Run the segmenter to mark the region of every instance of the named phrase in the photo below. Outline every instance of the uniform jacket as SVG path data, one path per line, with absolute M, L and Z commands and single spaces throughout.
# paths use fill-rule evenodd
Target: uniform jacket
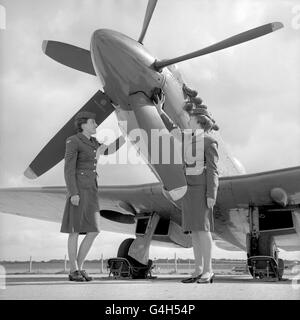
M 218 178 L 218 169 L 217 164 L 219 159 L 217 150 L 218 146 L 218 142 L 209 134 L 205 133 L 201 136 L 197 135 L 192 136 L 191 132 L 188 137 L 183 138 L 184 132 L 180 130 L 166 114 L 162 112 L 161 117 L 167 129 L 177 138 L 184 142 L 182 146 L 182 156 L 186 179 L 189 186 L 193 186 L 206 184 L 206 197 L 216 199 L 217 195 L 217 191 L 219 183 Z M 192 152 L 193 155 L 197 154 L 197 162 L 191 163 L 189 156 Z M 197 166 L 196 174 L 191 174 L 190 169 Z M 198 143 L 202 140 L 202 143 Z M 195 153 L 196 149 L 198 153 Z
M 77 133 L 77 134 L 70 137 L 66 140 L 65 162 L 64 167 L 64 174 L 67 188 L 69 196 L 78 195 L 80 188 L 88 188 L 93 185 L 97 184 L 96 178 L 97 176 L 96 168 L 97 166 L 97 157 L 98 159 L 97 151 L 101 144 L 94 138 L 89 139 L 81 133 Z

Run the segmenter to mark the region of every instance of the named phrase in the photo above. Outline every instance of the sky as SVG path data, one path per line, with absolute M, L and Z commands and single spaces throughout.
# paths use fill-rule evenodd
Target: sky
M 300 165 L 300 89 L 300 2 L 295 0 L 159 0 L 144 41 L 145 45 L 154 57 L 161 59 L 171 58 L 200 49 L 233 35 L 269 22 L 278 21 L 284 22 L 285 28 L 266 36 L 238 46 L 181 63 L 178 66 L 187 85 L 196 89 L 214 116 L 220 128 L 220 133 L 232 154 L 241 161 L 248 173 L 259 172 Z M 61 163 L 36 180 L 30 181 L 23 176 L 23 172 L 41 149 L 64 124 L 99 88 L 100 84 L 97 78 L 60 65 L 43 54 L 41 47 L 43 40 L 57 40 L 89 49 L 91 36 L 96 29 L 106 28 L 118 31 L 138 40 L 147 4 L 147 0 L 55 0 L 49 1 L 23 0 L 0 1 L 0 121 L 0 187 L 33 187 L 64 184 Z M 66 235 L 59 233 L 60 225 L 26 218 L 0 214 L 0 260 L 26 260 L 31 256 L 36 260 L 63 258 L 66 253 Z M 156 180 L 147 167 L 139 165 L 106 167 L 102 175 L 101 184 L 121 184 L 150 182 Z M 103 232 L 98 237 L 88 258 L 110 257 L 116 254 L 119 243 L 129 236 Z M 180 258 L 192 257 L 192 249 L 165 249 L 152 247 L 150 251 L 150 257 L 174 257 L 175 252 Z M 213 257 L 245 258 L 245 253 L 229 252 L 214 248 Z M 116 119 L 113 114 L 101 126 L 118 130 Z M 283 258 L 299 258 L 299 253 L 282 253 Z M 6 13 L 4 25 L 3 8 Z

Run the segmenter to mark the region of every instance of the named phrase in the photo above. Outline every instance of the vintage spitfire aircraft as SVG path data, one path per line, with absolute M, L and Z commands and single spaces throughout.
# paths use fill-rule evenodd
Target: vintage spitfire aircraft
M 279 22 L 270 23 L 239 34 L 200 50 L 173 59 L 159 60 L 152 56 L 142 44 L 157 1 L 149 0 L 141 35 L 137 41 L 119 32 L 105 29 L 96 30 L 92 35 L 90 51 L 64 43 L 53 41 L 43 41 L 43 52 L 53 59 L 71 68 L 96 76 L 100 79 L 104 92 L 98 91 L 79 111 L 91 111 L 97 114 L 97 123 L 101 124 L 111 113 L 115 112 L 121 127 L 125 136 L 134 129 L 141 129 L 150 134 L 151 129 L 166 129 L 152 102 L 153 94 L 159 90 L 163 90 L 166 98 L 164 110 L 182 130 L 188 128 L 187 116 L 184 106 L 190 95 L 183 89 L 186 87 L 178 70 L 174 64 L 214 52 L 266 35 L 283 27 Z M 292 251 L 300 251 L 300 167 L 289 168 L 254 174 L 245 174 L 238 162 L 228 154 L 218 134 L 214 134 L 219 143 L 219 166 L 221 175 L 217 201 L 214 208 L 215 230 L 213 235 L 217 246 L 227 250 L 243 250 L 247 252 L 249 270 L 253 276 L 258 275 L 256 271 L 260 268 L 259 276 L 269 276 L 273 273 L 281 279 L 283 271 L 282 260 L 278 259 L 277 248 Z M 191 237 L 181 231 L 181 200 L 186 190 L 186 181 L 180 164 L 172 163 L 168 164 L 160 163 L 153 164 L 149 162 L 150 167 L 160 181 L 156 183 L 130 186 L 102 186 L 99 190 L 99 199 L 103 230 L 136 235 L 135 238 L 126 239 L 120 246 L 118 256 L 123 257 L 132 256 L 138 263 L 147 264 L 149 257 L 149 247 L 151 243 L 167 246 L 191 247 Z M 0 190 L 0 211 L 7 213 L 50 221 L 61 222 L 66 193 L 66 187 L 43 187 L 41 188 L 13 188 Z M 26 177 L 34 179 L 46 172 L 63 159 L 66 138 L 73 134 L 74 115 L 36 157 L 25 172 Z M 143 158 L 150 159 L 152 149 L 147 146 L 144 150 Z M 126 121 L 128 133 L 121 125 Z

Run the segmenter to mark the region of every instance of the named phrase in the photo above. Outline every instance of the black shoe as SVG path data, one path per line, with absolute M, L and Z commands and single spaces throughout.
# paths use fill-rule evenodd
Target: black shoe
M 84 282 L 85 280 L 80 272 L 80 271 L 77 270 L 73 272 L 70 272 L 69 276 L 69 280 L 71 281 L 80 282 Z
M 84 270 L 80 270 L 80 272 L 83 278 L 87 281 L 92 281 L 93 279 L 93 278 L 89 276 L 87 272 Z
M 212 273 L 210 273 L 208 277 L 205 278 L 201 277 L 198 281 L 197 279 L 197 283 L 213 283 L 214 275 L 213 271 Z
M 195 277 L 192 277 L 185 279 L 180 282 L 184 283 L 193 283 L 200 279 L 202 275 L 202 274 L 199 275 Z

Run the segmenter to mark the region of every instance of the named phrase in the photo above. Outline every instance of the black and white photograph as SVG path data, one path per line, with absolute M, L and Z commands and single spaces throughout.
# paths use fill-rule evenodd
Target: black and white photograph
M 185 316 L 202 315 L 198 302 L 206 300 L 300 300 L 300 0 L 59 0 L 0 0 L 0 300 L 106 300 L 99 313 L 105 316 L 133 317 L 144 316 Z

